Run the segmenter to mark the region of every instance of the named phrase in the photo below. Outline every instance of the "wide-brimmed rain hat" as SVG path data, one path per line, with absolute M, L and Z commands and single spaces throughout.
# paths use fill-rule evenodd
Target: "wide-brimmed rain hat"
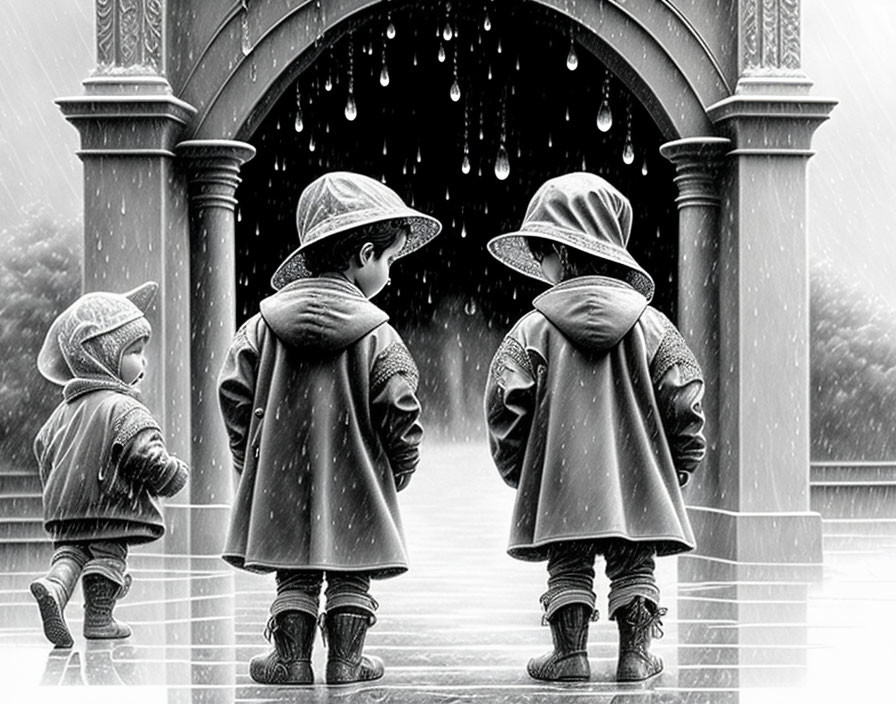
M 418 249 L 438 235 L 442 228 L 441 223 L 435 218 L 408 207 L 396 192 L 375 179 L 353 172 L 331 172 L 320 177 L 306 187 L 299 198 L 296 215 L 296 220 L 300 246 L 281 263 L 271 279 L 272 288 L 278 289 L 295 280 L 312 276 L 305 263 L 305 251 L 326 239 L 376 223 L 400 219 L 407 223 L 409 231 L 405 245 L 395 258 L 400 258 Z
M 594 174 L 583 172 L 575 172 L 548 180 L 536 192 L 530 202 L 519 230 L 494 237 L 487 244 L 489 252 L 501 262 L 522 274 L 550 283 L 528 247 L 527 239 L 535 237 L 563 244 L 596 257 L 624 266 L 629 270 L 628 283 L 651 301 L 654 291 L 654 281 L 627 250 L 632 224 L 632 209 L 629 200 L 606 180 Z
M 38 370 L 46 379 L 61 386 L 76 377 L 117 376 L 122 353 L 133 342 L 151 336 L 151 326 L 144 316 L 158 293 L 158 284 L 151 281 L 123 294 L 99 291 L 84 294 L 59 315 L 50 326 L 37 359 Z

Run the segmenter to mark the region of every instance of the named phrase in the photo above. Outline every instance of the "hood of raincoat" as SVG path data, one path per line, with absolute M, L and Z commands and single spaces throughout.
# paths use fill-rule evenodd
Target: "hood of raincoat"
M 388 315 L 368 300 L 356 286 L 344 280 L 328 277 L 319 277 L 295 281 L 261 302 L 260 307 L 262 316 L 275 335 L 290 346 L 331 352 L 344 349 L 387 321 Z
M 630 286 L 618 280 L 599 276 L 588 276 L 569 280 L 554 287 L 535 299 L 534 306 L 540 312 L 572 342 L 578 346 L 593 351 L 602 351 L 612 348 L 629 332 L 640 317 L 648 304 L 647 298 Z
M 144 314 L 151 304 L 158 290 L 156 282 L 148 282 L 124 294 L 97 291 L 83 295 L 57 317 L 51 325 L 38 356 L 37 365 L 41 374 L 51 382 L 65 386 L 75 379 L 104 380 L 120 383 L 120 363 L 122 354 L 129 345 L 141 338 L 150 338 L 151 327 Z

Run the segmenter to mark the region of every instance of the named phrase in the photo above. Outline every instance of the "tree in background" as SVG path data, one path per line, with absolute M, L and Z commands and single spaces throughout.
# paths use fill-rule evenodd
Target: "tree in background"
M 79 222 L 57 222 L 48 214 L 31 215 L 21 226 L 0 232 L 0 346 L 0 467 L 12 466 L 23 468 L 35 466 L 31 446 L 35 434 L 61 398 L 59 388 L 43 379 L 36 369 L 37 355 L 51 321 L 79 295 L 81 282 L 81 227 Z
M 829 262 L 815 262 L 811 270 L 811 451 L 813 460 L 896 460 L 896 313 L 882 300 L 861 289 L 845 272 L 836 270 Z

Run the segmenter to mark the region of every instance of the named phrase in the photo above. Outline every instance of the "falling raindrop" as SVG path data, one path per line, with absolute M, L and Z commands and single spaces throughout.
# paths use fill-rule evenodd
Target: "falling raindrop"
M 549 148 L 553 147 L 553 142 L 551 133 L 549 133 L 548 136 L 547 145 Z
M 645 176 L 648 174 L 648 167 L 647 158 L 645 157 L 642 163 L 641 172 L 642 175 Z
M 462 229 L 461 227 L 460 237 L 462 238 L 466 238 L 467 234 L 465 223 L 462 223 Z
M 422 162 L 422 157 L 421 148 L 418 144 L 418 147 L 416 156 L 416 160 L 417 164 Z
M 462 161 L 461 170 L 463 174 L 469 174 L 471 170 L 471 165 L 469 155 L 465 153 Z
M 387 147 L 387 142 L 384 138 L 383 144 L 383 148 L 382 153 L 384 156 L 387 155 L 388 152 Z
M 257 79 L 257 67 L 254 61 L 250 65 L 250 80 L 254 83 Z
M 456 76 L 450 88 L 450 93 L 449 91 L 450 99 L 454 102 L 458 102 L 461 97 L 461 90 Z
M 569 50 L 566 61 L 566 65 L 567 69 L 571 71 L 575 71 L 578 67 L 579 61 L 578 57 L 576 53 L 574 43 L 572 39 L 570 39 L 570 45 Z
M 309 140 L 308 147 L 309 152 L 314 152 L 316 149 L 316 144 L 314 140 L 313 136 L 309 136 Z
M 631 165 L 634 161 L 634 151 L 632 141 L 632 107 L 630 101 L 627 106 L 626 121 L 626 135 L 622 155 L 622 160 L 627 165 Z
M 348 96 L 344 112 L 345 116 L 348 121 L 354 121 L 357 116 L 357 108 L 355 100 L 351 92 Z
M 503 142 L 498 149 L 495 162 L 494 171 L 496 178 L 501 181 L 506 180 L 510 173 L 510 164 L 508 155 Z
M 498 54 L 502 54 L 502 43 L 500 37 L 499 37 L 496 50 Z
M 515 65 L 515 69 L 516 71 L 520 71 L 520 60 L 519 56 L 517 56 Z
M 599 108 L 597 116 L 597 127 L 602 132 L 608 132 L 611 128 L 613 123 L 612 114 L 609 103 L 605 98 Z
M 248 4 L 247 0 L 241 0 L 241 51 L 246 57 L 251 51 L 252 47 L 249 33 L 248 10 Z
M 450 23 L 451 22 L 446 22 L 442 34 L 443 39 L 446 41 L 450 41 L 454 36 L 454 32 Z
M 491 65 L 489 63 L 488 70 L 488 75 L 487 73 L 488 80 L 492 80 L 493 76 L 492 69 Z
M 296 115 L 294 124 L 295 132 L 300 133 L 304 128 L 303 117 L 300 93 L 297 82 L 296 97 Z
M 396 34 L 396 29 L 390 14 L 387 14 L 387 18 L 388 22 L 386 29 L 386 37 L 390 40 L 395 38 Z
M 381 70 L 379 80 L 381 86 L 386 87 L 390 84 L 390 78 L 387 65 L 384 60 Z
M 446 53 L 445 49 L 444 44 L 440 43 L 437 57 L 439 62 L 442 63 L 446 60 Z
M 566 107 L 565 116 L 565 121 L 568 122 L 570 121 L 570 111 L 568 106 Z
M 487 13 L 486 15 L 483 22 L 483 29 L 487 32 L 491 30 L 492 26 L 492 23 Z
M 450 191 L 446 186 L 445 199 L 446 201 L 450 201 Z
M 465 313 L 469 316 L 475 315 L 477 309 L 475 301 L 469 298 L 464 307 Z
M 324 86 L 325 90 L 325 91 L 329 92 L 332 91 L 333 86 L 333 82 L 332 78 L 329 74 L 325 80 Z

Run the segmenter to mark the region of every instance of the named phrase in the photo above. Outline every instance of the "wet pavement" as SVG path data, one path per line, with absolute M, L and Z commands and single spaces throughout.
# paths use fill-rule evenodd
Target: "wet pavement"
M 135 630 L 131 639 L 88 643 L 80 636 L 83 602 L 78 589 L 66 612 L 76 647 L 54 651 L 44 639 L 27 584 L 46 568 L 47 549 L 4 550 L 0 567 L 0 702 L 232 703 L 247 702 L 592 702 L 599 704 L 894 702 L 889 670 L 896 661 L 896 532 L 891 524 L 825 524 L 825 563 L 821 579 L 798 567 L 771 572 L 764 566 L 721 563 L 691 557 L 659 559 L 658 577 L 666 608 L 665 635 L 653 648 L 665 661 L 666 671 L 646 685 L 619 685 L 613 681 L 617 640 L 615 624 L 602 620 L 592 626 L 589 641 L 592 682 L 556 686 L 531 680 L 524 671 L 528 658 L 550 648 L 550 631 L 540 625 L 538 598 L 544 589 L 544 565 L 513 561 L 504 551 L 513 494 L 491 469 L 484 444 L 432 445 L 425 447 L 424 464 L 401 499 L 412 568 L 405 576 L 374 583 L 373 592 L 380 604 L 379 621 L 368 633 L 367 651 L 385 660 L 386 676 L 375 683 L 343 686 L 267 687 L 254 684 L 247 676 L 248 658 L 269 648 L 262 635 L 273 590 L 273 578 L 237 573 L 217 558 L 162 554 L 160 542 L 134 551 L 130 564 L 135 584 L 115 612 Z M 325 653 L 318 637 L 312 661 L 319 683 L 323 678 Z M 606 611 L 607 580 L 598 575 L 598 609 Z

